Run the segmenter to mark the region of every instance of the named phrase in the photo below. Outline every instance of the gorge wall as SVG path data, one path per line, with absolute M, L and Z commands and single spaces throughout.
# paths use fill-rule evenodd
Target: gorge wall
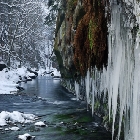
M 56 55 L 63 80 L 63 84 L 70 90 L 75 92 L 77 99 L 86 99 L 87 103 L 88 109 L 92 108 L 92 113 L 96 113 L 102 117 L 105 127 L 112 131 L 112 139 L 138 140 L 140 136 L 140 72 L 139 73 L 140 65 L 140 48 L 139 44 L 140 40 L 139 30 L 140 16 L 140 5 L 138 0 L 72 0 L 63 1 L 64 9 L 60 10 L 58 14 L 56 26 L 54 51 Z

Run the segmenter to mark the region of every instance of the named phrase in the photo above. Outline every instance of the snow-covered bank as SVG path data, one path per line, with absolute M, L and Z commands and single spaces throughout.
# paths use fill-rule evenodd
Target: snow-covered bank
M 1 71 L 0 72 L 1 83 L 0 84 L 0 94 L 12 94 L 17 92 L 19 88 L 18 89 L 16 88 L 20 86 L 19 85 L 18 83 L 23 82 L 21 81 L 25 82 L 29 80 L 31 81 L 32 79 L 29 77 L 36 77 L 34 73 L 29 73 L 31 72 L 27 71 L 27 68 L 23 67 L 21 68 L 13 69 L 9 70 L 6 68 Z
M 15 88 L 19 85 L 15 83 L 19 80 L 19 78 L 18 74 L 14 71 L 13 70 L 9 71 L 8 69 L 3 69 L 3 71 L 0 71 L 0 76 L 1 80 L 0 87 L 0 94 L 11 94 L 15 92 L 17 92 L 17 88 Z

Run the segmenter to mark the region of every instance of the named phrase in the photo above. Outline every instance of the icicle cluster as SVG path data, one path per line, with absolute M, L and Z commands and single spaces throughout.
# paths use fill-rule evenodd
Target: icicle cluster
M 131 1 L 126 2 L 126 8 L 128 5 L 128 9 L 124 9 L 121 4 L 119 6 L 114 2 L 111 3 L 111 23 L 109 27 L 108 44 L 109 49 L 108 60 L 108 66 L 101 71 L 98 71 L 96 68 L 90 73 L 89 69 L 85 78 L 86 86 L 86 93 L 87 103 L 92 105 L 92 114 L 94 111 L 94 98 L 102 93 L 108 94 L 108 98 L 109 118 L 110 120 L 110 115 L 113 119 L 112 126 L 112 140 L 114 133 L 114 127 L 116 116 L 117 111 L 119 111 L 119 123 L 118 140 L 120 136 L 122 121 L 124 124 L 124 130 L 125 140 L 138 140 L 140 137 L 140 45 L 139 47 L 140 41 L 140 36 L 137 31 L 135 38 L 132 32 L 136 24 L 136 22 L 139 23 L 140 19 L 138 16 L 136 21 L 131 19 L 130 15 L 138 15 L 140 10 L 138 3 L 134 2 L 130 0 Z M 133 10 L 129 9 L 130 3 L 132 7 L 133 5 Z M 124 122 L 122 120 L 124 116 Z

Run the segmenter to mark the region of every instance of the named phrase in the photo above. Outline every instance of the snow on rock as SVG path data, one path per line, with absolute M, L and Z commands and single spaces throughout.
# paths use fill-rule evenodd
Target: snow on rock
M 10 70 L 6 68 L 1 71 L 0 72 L 0 80 L 1 78 L 0 87 L 0 94 L 12 94 L 18 91 L 18 89 L 16 87 L 18 86 L 17 82 L 20 81 L 19 76 L 22 77 L 24 77 L 26 75 L 27 71 L 25 67 L 21 67 L 23 68 L 11 69 Z
M 39 68 L 38 75 L 42 75 L 46 70 L 41 68 L 40 70 Z
M 47 125 L 43 122 L 41 121 L 38 122 L 37 123 L 36 121 L 35 126 L 39 126 L 43 127 Z
M 14 70 L 8 71 L 8 69 L 3 69 L 3 71 L 0 71 L 0 76 L 1 80 L 0 85 L 0 94 L 11 94 L 15 92 L 17 92 L 17 90 L 16 86 L 17 86 L 19 85 L 15 83 L 18 81 L 19 77 Z
M 27 72 L 26 76 L 28 77 L 29 76 L 37 76 L 33 73 Z
M 0 94 L 12 94 L 18 91 L 16 87 L 6 87 L 2 84 L 4 83 L 0 83 Z
M 0 64 L 5 64 L 1 59 Z
M 54 77 L 55 76 L 61 77 L 60 71 L 59 71 L 55 68 L 51 69 L 53 70 Z
M 5 131 L 9 131 L 9 128 L 5 128 Z
M 27 72 L 26 68 L 24 67 L 20 68 L 19 67 L 16 71 L 19 76 L 25 76 Z
M 21 113 L 17 111 L 15 111 L 11 112 L 11 113 L 6 111 L 2 111 L 0 114 L 0 126 L 3 126 L 8 125 L 9 121 L 11 123 L 17 123 L 15 122 L 20 123 L 29 123 L 33 122 L 36 118 L 36 116 L 32 114 L 27 114 Z
M 8 128 L 13 131 L 17 131 L 20 130 L 19 127 L 10 127 L 12 128 Z
M 30 134 L 26 133 L 24 135 L 20 135 L 19 134 L 18 139 L 23 140 L 35 140 L 35 136 L 31 136 Z

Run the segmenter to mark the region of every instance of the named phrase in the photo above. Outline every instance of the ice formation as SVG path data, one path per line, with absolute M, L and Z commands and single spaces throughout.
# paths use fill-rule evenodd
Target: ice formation
M 75 80 L 75 87 L 76 99 L 79 100 L 79 85 Z
M 140 136 L 140 71 L 139 73 L 140 67 L 140 36 L 138 32 L 135 28 L 139 25 L 140 21 L 140 15 L 139 17 L 140 9 L 140 4 L 135 1 L 125 0 L 125 6 L 121 4 L 117 4 L 115 0 L 110 1 L 111 11 L 111 22 L 108 27 L 109 31 L 108 40 L 108 66 L 101 71 L 98 71 L 95 67 L 93 70 L 87 71 L 87 76 L 85 77 L 86 87 L 86 93 L 87 103 L 92 105 L 92 112 L 94 112 L 94 99 L 97 95 L 101 95 L 101 93 L 108 94 L 109 119 L 111 115 L 113 120 L 112 125 L 112 140 L 114 133 L 114 125 L 117 111 L 119 111 L 119 123 L 118 140 L 120 136 L 121 126 L 123 121 L 124 125 L 124 134 L 125 140 L 138 140 Z M 136 20 L 132 18 L 132 14 L 136 16 Z M 124 122 L 122 119 L 124 116 Z M 137 32 L 134 34 L 135 30 Z M 119 98 L 119 103 L 117 102 Z

